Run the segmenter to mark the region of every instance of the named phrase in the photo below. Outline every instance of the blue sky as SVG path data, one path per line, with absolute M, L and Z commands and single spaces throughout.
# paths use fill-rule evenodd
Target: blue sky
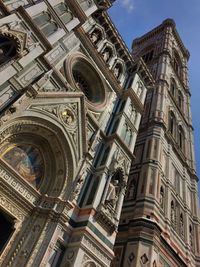
M 113 3 L 113 7 L 110 9 L 109 13 L 119 32 L 122 36 L 129 48 L 131 48 L 132 40 L 142 35 L 162 23 L 163 20 L 167 18 L 173 18 L 176 23 L 177 29 L 186 47 L 190 51 L 189 70 L 189 74 L 190 88 L 192 96 L 191 101 L 192 114 L 194 130 L 195 144 L 195 152 L 197 169 L 197 173 L 200 179 L 200 125 L 199 121 L 200 111 L 200 37 L 200 0 L 167 0 L 163 1 L 157 0 L 117 0 Z M 199 184 L 199 193 L 200 191 L 200 182 Z

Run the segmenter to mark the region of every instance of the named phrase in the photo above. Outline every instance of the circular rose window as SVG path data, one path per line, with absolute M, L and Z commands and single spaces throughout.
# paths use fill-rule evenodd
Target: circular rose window
M 64 65 L 65 75 L 71 86 L 83 92 L 85 95 L 89 103 L 93 105 L 103 106 L 105 103 L 105 86 L 103 81 L 100 75 L 96 69 L 87 57 L 81 53 L 77 53 L 69 56 L 66 60 Z
M 44 163 L 43 158 L 38 148 L 28 144 L 17 144 L 10 147 L 3 153 L 2 158 L 6 163 L 10 165 L 13 169 L 27 181 L 32 185 L 38 188 L 39 185 L 44 175 Z

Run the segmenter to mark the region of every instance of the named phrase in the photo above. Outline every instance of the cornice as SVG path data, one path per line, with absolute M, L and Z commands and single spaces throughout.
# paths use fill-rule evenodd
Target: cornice
M 184 56 L 189 60 L 190 55 L 188 50 L 185 47 L 176 29 L 176 25 L 174 20 L 169 18 L 165 20 L 161 24 L 150 31 L 142 36 L 133 40 L 132 45 L 132 50 L 136 44 L 137 45 L 141 44 L 149 39 L 150 39 L 154 36 L 162 32 L 165 28 L 170 27 L 172 28 L 172 32 Z

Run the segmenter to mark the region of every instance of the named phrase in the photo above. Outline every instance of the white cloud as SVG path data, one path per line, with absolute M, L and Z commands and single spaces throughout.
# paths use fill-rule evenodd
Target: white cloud
M 127 11 L 128 12 L 130 13 L 131 12 L 135 9 L 135 5 L 134 0 L 121 0 L 121 4 Z

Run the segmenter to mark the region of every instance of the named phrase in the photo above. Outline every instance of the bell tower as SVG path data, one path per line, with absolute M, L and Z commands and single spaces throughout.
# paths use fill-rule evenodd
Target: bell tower
M 142 120 L 134 152 L 135 157 L 130 174 L 119 229 L 115 250 L 116 257 L 113 266 L 174 266 L 195 267 L 200 261 L 200 223 L 197 190 L 198 179 L 196 175 L 193 142 L 193 131 L 190 107 L 190 92 L 188 82 L 188 66 L 189 52 L 185 47 L 176 29 L 175 22 L 171 19 L 167 19 L 160 25 L 141 37 L 133 40 L 133 58 L 141 57 L 149 68 L 156 82 L 155 86 L 148 91 Z

